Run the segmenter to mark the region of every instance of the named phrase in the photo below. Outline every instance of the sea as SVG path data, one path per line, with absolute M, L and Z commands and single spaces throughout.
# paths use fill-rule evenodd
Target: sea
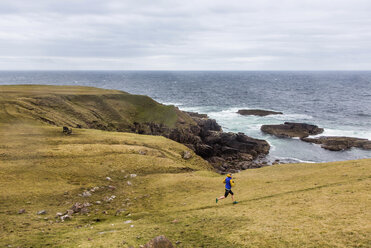
M 210 118 L 216 119 L 225 132 L 242 132 L 249 136 L 254 138 L 267 140 L 272 147 L 267 160 L 272 161 L 278 159 L 282 162 L 323 162 L 371 158 L 371 152 L 355 148 L 347 151 L 330 151 L 323 149 L 318 145 L 304 142 L 296 138 L 279 138 L 260 132 L 260 126 L 266 124 L 281 124 L 287 121 L 314 124 L 326 130 L 320 135 L 331 136 L 345 136 L 371 139 L 371 71 L 0 71 L 0 84 L 35 84 L 92 86 L 101 88 L 122 90 L 132 94 L 148 95 L 160 103 L 168 105 L 174 105 L 182 110 L 208 114 Z M 255 116 L 242 116 L 236 113 L 240 109 L 259 109 L 279 111 L 284 115 L 272 115 L 263 117 Z

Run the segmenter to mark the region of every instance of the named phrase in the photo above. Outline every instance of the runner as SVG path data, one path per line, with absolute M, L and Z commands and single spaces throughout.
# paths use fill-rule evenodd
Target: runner
M 231 189 L 235 184 L 234 180 L 232 180 L 232 174 L 227 174 L 227 176 L 223 182 L 225 185 L 225 192 L 224 196 L 220 196 L 219 198 L 216 198 L 216 204 L 220 200 L 227 198 L 228 195 L 231 194 L 231 198 L 233 202 L 233 204 L 237 204 L 238 202 L 234 200 L 234 194 Z

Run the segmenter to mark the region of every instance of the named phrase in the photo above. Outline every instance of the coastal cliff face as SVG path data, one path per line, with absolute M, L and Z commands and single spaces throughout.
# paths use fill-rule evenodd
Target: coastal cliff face
M 254 160 L 269 153 L 269 145 L 266 141 L 251 138 L 241 133 L 225 133 L 215 120 L 209 119 L 206 115 L 181 111 L 176 107 L 163 105 L 146 96 L 132 95 L 122 91 L 108 90 L 86 87 L 62 86 L 46 86 L 24 85 L 22 86 L 1 86 L 0 107 L 0 119 L 7 122 L 30 121 L 36 120 L 49 124 L 59 126 L 67 126 L 73 128 L 84 128 L 137 133 L 142 134 L 163 136 L 183 144 L 194 150 L 196 154 L 209 161 L 219 173 L 236 171 L 250 168 L 261 167 Z

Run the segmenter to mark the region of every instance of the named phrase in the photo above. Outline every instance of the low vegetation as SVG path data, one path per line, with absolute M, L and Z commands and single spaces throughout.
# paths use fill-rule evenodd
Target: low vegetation
M 0 125 L 1 144 L 0 149 L 0 246 L 25 247 L 136 247 L 163 233 L 179 247 L 367 247 L 371 246 L 370 231 L 370 184 L 371 160 L 365 160 L 320 164 L 300 164 L 280 165 L 245 171 L 235 175 L 237 184 L 235 190 L 238 205 L 232 205 L 230 198 L 215 204 L 215 198 L 223 193 L 223 177 L 211 171 L 208 163 L 192 153 L 192 158 L 186 161 L 181 155 L 188 150 L 185 146 L 159 136 L 151 136 L 94 130 L 74 129 L 72 135 L 64 135 L 61 128 L 37 124 L 14 123 Z M 60 218 L 55 218 L 56 214 L 71 208 L 77 202 L 90 203 L 89 212 L 84 214 L 74 214 L 71 220 L 61 222 Z M 40 210 L 47 210 L 45 215 L 37 215 Z M 85 191 L 91 192 L 91 196 L 83 197 Z M 26 211 L 22 214 L 17 213 L 22 209 Z M 100 187 L 92 192 L 95 187 Z

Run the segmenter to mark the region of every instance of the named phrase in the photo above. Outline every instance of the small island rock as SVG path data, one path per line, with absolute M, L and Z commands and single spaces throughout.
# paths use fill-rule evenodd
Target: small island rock
M 307 142 L 318 144 L 320 144 L 322 148 L 333 151 L 338 151 L 345 150 L 349 149 L 353 147 L 359 148 L 367 150 L 371 150 L 371 141 L 367 139 L 356 138 L 352 137 L 342 137 L 336 136 L 332 137 L 326 136 L 320 136 L 322 137 L 314 138 L 303 138 L 300 140 Z
M 281 112 L 272 111 L 268 110 L 252 109 L 241 109 L 240 111 L 239 109 L 237 113 L 241 115 L 249 115 L 264 116 L 271 115 L 284 114 Z
M 316 135 L 321 133 L 325 130 L 324 129 L 317 126 L 304 123 L 285 122 L 284 124 L 274 125 L 262 125 L 261 127 L 261 131 L 279 137 L 297 137 L 302 138 L 307 137 L 310 135 Z

